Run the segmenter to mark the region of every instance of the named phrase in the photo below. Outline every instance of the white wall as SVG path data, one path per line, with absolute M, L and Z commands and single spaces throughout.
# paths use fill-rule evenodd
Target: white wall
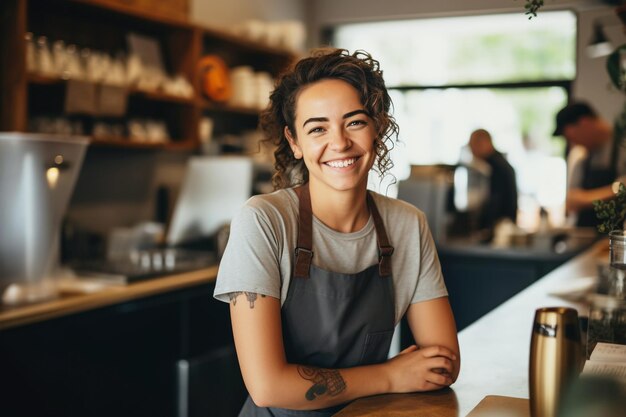
M 574 97 L 587 100 L 606 118 L 611 122 L 617 116 L 621 109 L 626 96 L 613 87 L 607 73 L 606 66 L 607 57 L 591 59 L 587 56 L 585 49 L 593 34 L 593 21 L 598 18 L 605 25 L 605 33 L 614 47 L 621 45 L 626 43 L 626 37 L 622 30 L 621 24 L 611 8 L 598 9 L 579 12 L 579 28 L 577 66 L 577 79 L 574 85 Z
M 307 4 L 306 0 L 229 0 L 225 1 L 217 0 L 191 0 L 190 5 L 190 19 L 201 24 L 224 28 L 252 19 L 267 21 L 273 21 L 294 19 L 306 21 L 306 14 Z

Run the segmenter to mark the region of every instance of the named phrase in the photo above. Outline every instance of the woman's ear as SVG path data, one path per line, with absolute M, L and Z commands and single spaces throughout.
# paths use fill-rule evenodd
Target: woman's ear
M 297 159 L 301 159 L 303 155 L 301 149 L 294 138 L 293 137 L 288 127 L 286 125 L 284 128 L 284 134 L 287 139 L 292 150 L 295 158 Z

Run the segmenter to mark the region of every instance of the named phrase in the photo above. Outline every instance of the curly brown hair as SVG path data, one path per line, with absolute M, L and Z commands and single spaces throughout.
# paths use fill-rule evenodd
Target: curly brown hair
M 374 122 L 376 133 L 374 148 L 377 158 L 374 168 L 382 177 L 394 166 L 388 154 L 397 139 L 399 128 L 394 118 L 390 113 L 392 102 L 384 83 L 379 63 L 364 51 L 355 51 L 352 55 L 346 49 L 321 49 L 313 52 L 310 57 L 304 58 L 279 77 L 275 88 L 270 97 L 270 103 L 267 109 L 262 112 L 260 118 L 260 126 L 265 136 L 264 141 L 269 142 L 276 146 L 275 155 L 275 172 L 272 179 L 275 189 L 285 188 L 308 181 L 308 171 L 302 159 L 295 159 L 284 132 L 285 125 L 295 137 L 296 130 L 294 126 L 297 96 L 303 87 L 324 79 L 338 79 L 346 82 L 357 90 L 361 102 Z

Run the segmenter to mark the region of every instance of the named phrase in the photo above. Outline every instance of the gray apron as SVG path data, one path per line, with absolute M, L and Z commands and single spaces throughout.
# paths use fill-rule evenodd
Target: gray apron
M 597 167 L 593 167 L 591 163 L 591 155 L 583 162 L 583 177 L 581 185 L 583 189 L 588 190 L 612 184 L 616 180 L 617 174 L 617 159 L 619 151 L 617 148 L 618 144 L 618 139 L 614 137 L 612 145 L 610 164 L 607 168 Z M 578 212 L 576 227 L 595 227 L 600 223 L 593 207 L 582 209 Z
M 295 265 L 286 300 L 281 310 L 284 347 L 288 363 L 334 369 L 366 365 L 384 362 L 387 358 L 394 329 L 395 315 L 393 284 L 391 277 L 391 257 L 393 250 L 389 243 L 384 225 L 371 195 L 367 194 L 367 203 L 375 225 L 379 255 L 379 262 L 356 274 L 343 274 L 327 271 L 312 265 L 312 213 L 308 183 L 295 189 L 299 199 L 299 218 L 298 245 L 295 251 Z M 342 409 L 346 404 L 324 409 L 308 411 L 273 408 L 258 408 L 249 396 L 240 412 L 239 417 L 300 416 L 330 416 Z M 305 394 L 313 396 L 318 394 L 315 383 L 311 382 L 311 389 Z M 334 387 L 328 386 L 330 393 Z

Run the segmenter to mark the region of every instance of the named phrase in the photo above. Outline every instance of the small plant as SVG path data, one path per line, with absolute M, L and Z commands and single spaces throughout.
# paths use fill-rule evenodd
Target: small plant
M 524 7 L 526 10 L 525 14 L 530 16 L 527 18 L 531 19 L 537 16 L 537 11 L 538 11 L 540 7 L 544 5 L 544 1 L 542 0 L 526 0 L 526 3 Z
M 622 230 L 626 216 L 626 187 L 623 183 L 619 183 L 619 188 L 614 198 L 606 201 L 597 200 L 593 202 L 593 206 L 596 216 L 602 222 L 597 226 L 597 230 L 601 233 L 609 233 L 616 230 Z

